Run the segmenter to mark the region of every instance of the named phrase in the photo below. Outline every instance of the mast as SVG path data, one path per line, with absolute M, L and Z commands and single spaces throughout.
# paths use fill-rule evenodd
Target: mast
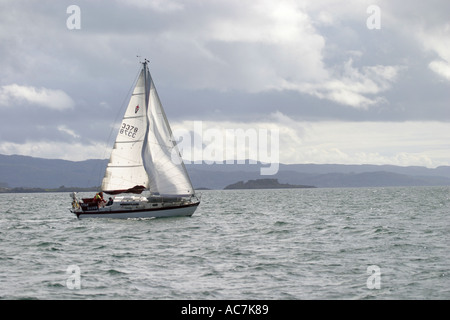
M 149 82 L 149 71 L 148 67 L 149 59 L 148 61 L 145 57 L 144 59 L 144 62 L 142 62 L 143 68 L 144 79 L 145 93 L 145 104 L 146 108 L 148 108 L 149 96 L 149 87 L 150 89 Z

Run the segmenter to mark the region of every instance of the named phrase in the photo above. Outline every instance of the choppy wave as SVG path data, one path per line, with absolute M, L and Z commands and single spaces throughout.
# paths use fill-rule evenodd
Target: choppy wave
M 7 299 L 450 299 L 449 275 L 450 257 L 448 250 L 450 227 L 450 187 L 421 187 L 415 188 L 306 189 L 203 191 L 201 206 L 191 218 L 115 220 L 77 220 L 68 210 L 70 199 L 67 194 L 0 194 L 0 298 Z M 370 266 L 378 267 L 379 273 L 370 273 Z

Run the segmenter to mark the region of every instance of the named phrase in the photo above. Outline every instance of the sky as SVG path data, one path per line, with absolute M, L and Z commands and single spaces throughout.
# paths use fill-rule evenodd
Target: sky
M 278 137 L 275 152 L 280 163 L 388 164 L 406 166 L 418 165 L 432 168 L 450 163 L 450 1 L 424 1 L 238 0 L 195 0 L 191 1 L 165 0 L 28 1 L 0 0 L 0 154 L 18 154 L 45 158 L 75 160 L 108 158 L 132 87 L 144 58 L 150 61 L 150 70 L 174 133 L 188 132 L 202 136 L 199 157 L 207 158 L 211 145 L 221 139 L 208 139 L 212 133 L 243 132 Z M 215 156 L 231 157 L 231 153 L 216 151 Z M 258 148 L 263 141 L 259 135 Z

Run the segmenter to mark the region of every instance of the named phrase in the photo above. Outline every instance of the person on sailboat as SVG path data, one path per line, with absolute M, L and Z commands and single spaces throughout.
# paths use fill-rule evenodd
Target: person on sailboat
M 105 205 L 107 206 L 111 206 L 113 203 L 113 199 L 110 197 L 109 196 L 109 200 L 107 204 Z
M 104 205 L 106 202 L 103 197 L 103 192 L 100 192 L 96 194 L 94 198 L 94 202 L 96 202 L 99 208 L 100 207 L 104 207 Z

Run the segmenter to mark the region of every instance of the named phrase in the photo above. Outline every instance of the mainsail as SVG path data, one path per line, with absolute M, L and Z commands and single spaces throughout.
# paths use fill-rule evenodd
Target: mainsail
M 179 196 L 184 195 L 194 195 L 193 187 L 181 158 L 148 68 L 145 61 L 124 116 L 109 161 L 102 184 L 102 190 L 107 193 L 135 192 L 140 193 L 144 189 L 150 189 L 151 193 L 155 194 Z

